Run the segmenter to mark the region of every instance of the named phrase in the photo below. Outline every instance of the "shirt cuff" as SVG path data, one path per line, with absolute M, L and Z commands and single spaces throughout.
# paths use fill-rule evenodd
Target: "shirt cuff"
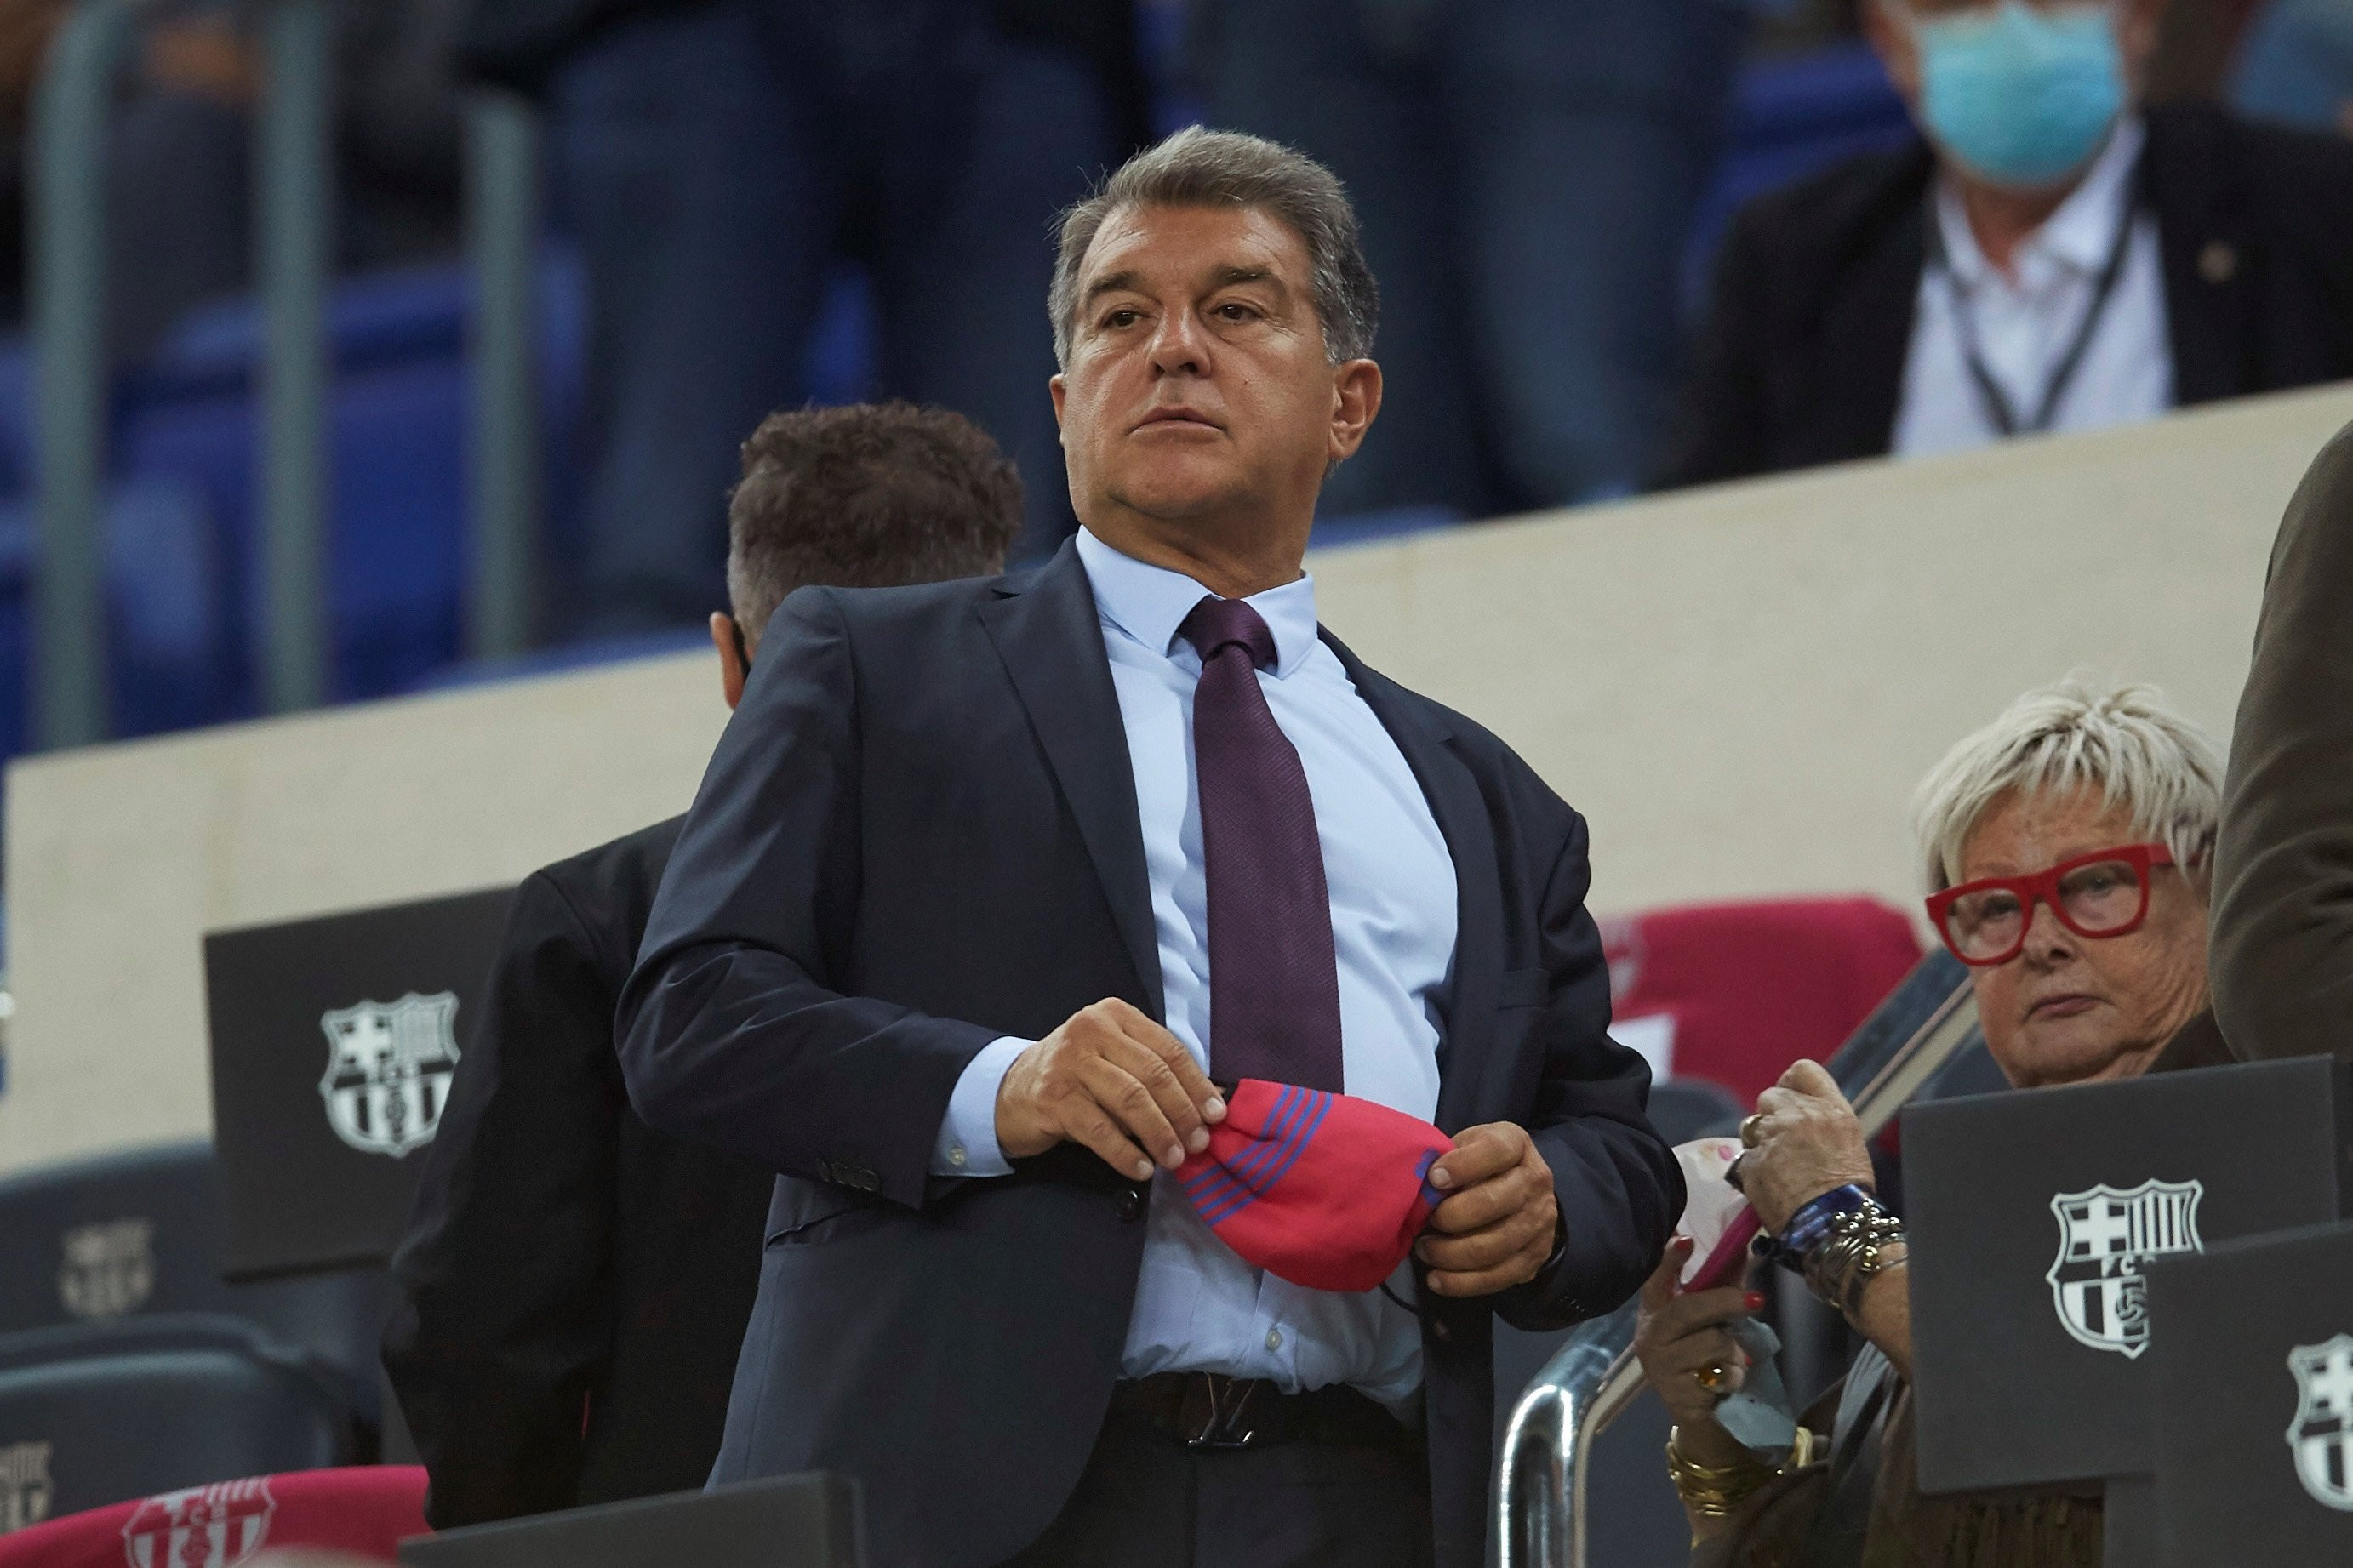
M 995 1131 L 997 1100 L 1001 1080 L 1014 1060 L 1035 1042 L 1006 1036 L 992 1042 L 970 1059 L 953 1089 L 930 1164 L 931 1174 L 946 1177 L 982 1177 L 1008 1175 L 1012 1169 L 999 1148 Z

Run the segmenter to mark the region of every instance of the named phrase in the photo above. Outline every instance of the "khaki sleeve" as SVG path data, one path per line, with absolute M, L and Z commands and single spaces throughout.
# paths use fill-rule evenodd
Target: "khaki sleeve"
M 2244 1060 L 2337 1052 L 2353 1057 L 2353 426 L 2323 449 L 2289 504 L 2274 550 L 2247 685 L 2236 717 L 2217 850 L 2210 963 L 2217 1016 L 2234 1052 Z

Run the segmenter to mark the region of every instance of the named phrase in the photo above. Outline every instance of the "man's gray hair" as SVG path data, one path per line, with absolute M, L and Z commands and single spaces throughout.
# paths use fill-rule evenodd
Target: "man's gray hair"
M 2137 834 L 2166 844 L 2185 871 L 2204 862 L 2212 847 L 2219 816 L 2222 767 L 2216 747 L 2200 729 L 2170 708 L 2159 691 L 2147 685 L 2100 683 L 2080 673 L 2018 698 L 1996 721 L 1957 743 L 1920 784 L 1912 810 L 1927 888 L 1931 892 L 1957 882 L 1966 843 L 1989 805 L 2009 791 L 2028 795 L 2096 787 L 2105 806 L 2125 805 Z
M 1067 366 L 1074 333 L 1079 274 L 1092 240 L 1113 212 L 1130 206 L 1261 208 L 1297 233 L 1308 256 L 1310 297 L 1322 327 L 1328 359 L 1335 364 L 1370 354 L 1377 325 L 1378 303 L 1377 283 L 1363 256 L 1356 217 L 1337 179 L 1319 163 L 1280 143 L 1240 132 L 1209 131 L 1196 124 L 1129 159 L 1060 219 L 1058 259 L 1049 298 L 1058 363 Z

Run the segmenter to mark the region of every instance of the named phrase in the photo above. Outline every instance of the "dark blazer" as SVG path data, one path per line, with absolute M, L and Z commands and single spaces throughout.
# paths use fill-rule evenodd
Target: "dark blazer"
M 824 1467 L 863 1480 L 876 1568 L 953 1568 L 1001 1562 L 1057 1514 L 1089 1454 L 1118 1373 L 1145 1236 L 1143 1191 L 1081 1149 L 1064 1145 L 995 1180 L 940 1181 L 926 1172 L 953 1086 L 974 1053 L 1002 1034 L 1040 1038 L 1079 1008 L 1113 994 L 1163 1016 L 1154 919 L 1124 731 L 1087 577 L 1070 545 L 1043 568 L 1008 578 L 890 590 L 802 590 L 782 606 L 683 831 L 621 1006 L 622 1058 L 634 1102 L 653 1125 L 720 1143 L 780 1172 L 760 1285 L 714 1481 Z M 1526 1329 L 1559 1326 L 1620 1303 L 1652 1268 L 1683 1202 L 1680 1171 L 1643 1115 L 1649 1076 L 1640 1058 L 1609 1041 L 1607 965 L 1584 900 L 1589 878 L 1585 824 L 1491 733 L 1371 671 L 1326 637 L 1421 783 L 1457 867 L 1461 930 L 1444 1012 L 1439 1122 L 1448 1130 L 1507 1119 L 1528 1126 L 1555 1173 L 1567 1237 L 1562 1256 L 1538 1279 L 1484 1301 L 1422 1300 L 1431 1487 L 1440 1563 L 1480 1562 L 1490 1468 L 1492 1313 Z
M 401 1296 L 384 1344 L 385 1362 L 431 1479 L 427 1517 L 438 1529 L 702 1486 L 718 1449 L 730 1380 L 756 1283 L 761 1235 L 774 1176 L 754 1165 L 653 1132 L 628 1108 L 615 1050 L 611 1020 L 681 819 L 673 819 L 537 871 L 519 888 L 481 1007 L 461 1023 L 461 1055 L 437 1138 L 427 1152 L 409 1231 L 392 1265 Z
M 2353 1057 L 2353 426 L 2322 450 L 2290 502 L 2275 542 L 2254 642 L 2253 662 L 2233 731 L 2218 845 L 2209 960 L 2216 1013 L 2233 1050 L 2249 1060 L 2333 1053 Z
M 1925 252 L 1933 156 L 1923 141 L 1896 151 L 1860 156 L 1752 203 L 1736 217 L 1720 251 L 1712 310 L 1664 478 L 1671 486 L 1721 480 L 1886 454 L 1891 448 Z M 2177 404 L 2186 405 L 2353 376 L 2353 142 L 2252 124 L 2208 105 L 2148 109 L 2137 197 L 2158 227 Z

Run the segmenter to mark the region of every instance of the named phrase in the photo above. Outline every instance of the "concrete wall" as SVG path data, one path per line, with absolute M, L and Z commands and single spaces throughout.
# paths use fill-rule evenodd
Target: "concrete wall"
M 1875 463 L 1316 555 L 1322 618 L 1371 662 L 1501 732 L 1593 821 L 1599 908 L 1787 891 L 1867 889 L 1908 903 L 1915 893 L 1903 812 L 1914 782 L 1946 747 L 2022 689 L 2080 665 L 2154 680 L 2221 737 L 2244 670 L 2268 547 L 2284 504 L 2310 457 L 2353 413 L 2353 387 L 2252 401 L 2136 428 L 1905 464 Z M 0 1114 L 0 1171 L 115 1144 L 205 1133 L 210 1121 L 199 940 L 205 931 L 481 887 L 683 807 L 724 716 L 711 660 L 681 658 L 33 759 L 14 766 L 7 795 L 10 971 L 18 1004 Z

